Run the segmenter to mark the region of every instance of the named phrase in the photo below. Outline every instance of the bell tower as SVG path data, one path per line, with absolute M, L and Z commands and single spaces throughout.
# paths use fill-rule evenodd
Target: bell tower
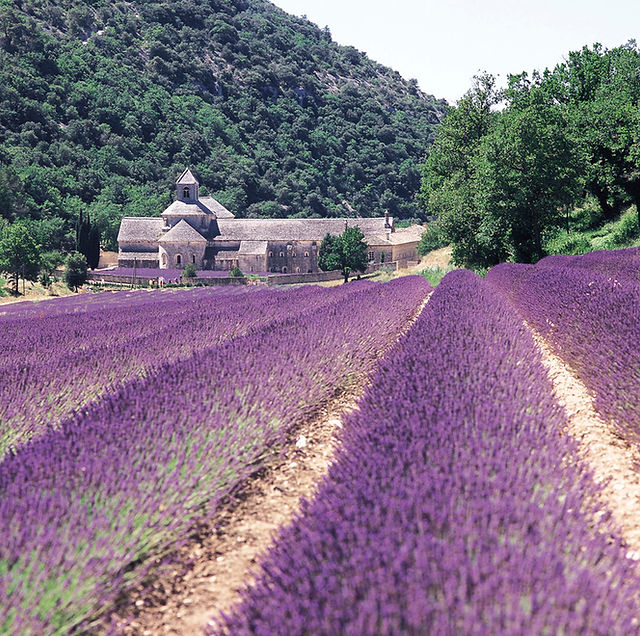
M 176 182 L 176 197 L 178 201 L 182 201 L 186 203 L 194 203 L 198 201 L 199 195 L 198 193 L 199 183 L 188 168 L 187 168 L 178 179 Z

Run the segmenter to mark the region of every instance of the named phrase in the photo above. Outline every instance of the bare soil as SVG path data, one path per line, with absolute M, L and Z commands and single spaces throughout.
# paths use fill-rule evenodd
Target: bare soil
M 579 447 L 579 457 L 592 471 L 596 482 L 602 487 L 601 505 L 610 512 L 620 535 L 628 547 L 627 557 L 636 561 L 640 559 L 640 476 L 637 470 L 640 458 L 639 450 L 617 435 L 613 423 L 605 421 L 595 410 L 593 400 L 586 387 L 563 361 L 552 352 L 550 348 L 537 332 L 527 325 L 531 330 L 553 384 L 555 397 L 567 413 L 569 422 L 567 433 L 575 439 Z
M 301 427 L 290 441 L 284 457 L 278 464 L 260 471 L 236 497 L 229 499 L 211 525 L 198 528 L 188 543 L 174 556 L 172 570 L 159 575 L 150 588 L 134 590 L 127 599 L 127 605 L 120 608 L 121 615 L 113 617 L 117 632 L 127 634 L 200 634 L 213 616 L 229 609 L 238 598 L 238 592 L 254 580 L 260 558 L 271 546 L 281 526 L 290 522 L 298 511 L 301 497 L 310 499 L 328 470 L 335 448 L 339 443 L 337 435 L 342 426 L 342 419 L 356 408 L 357 399 L 364 389 L 363 385 L 356 390 L 343 395 L 322 411 L 319 417 Z

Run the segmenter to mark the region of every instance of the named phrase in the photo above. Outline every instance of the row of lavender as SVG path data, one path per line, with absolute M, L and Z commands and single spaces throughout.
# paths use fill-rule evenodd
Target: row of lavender
M 243 603 L 215 629 L 225 634 L 524 634 L 637 633 L 640 602 L 632 564 L 621 545 L 608 534 L 609 526 L 594 515 L 595 487 L 590 475 L 566 459 L 575 455 L 574 443 L 562 434 L 566 417 L 551 397 L 551 387 L 530 334 L 506 299 L 469 271 L 450 272 L 435 291 L 420 318 L 376 376 L 357 413 L 345 425 L 345 435 L 338 456 L 318 494 L 293 525 L 284 530 L 267 559 L 256 587 L 245 593 Z
M 609 275 L 624 276 L 640 281 L 640 247 L 629 248 L 609 251 L 603 250 L 591 252 L 581 255 L 553 255 L 545 257 L 537 263 L 537 267 L 572 268 L 578 268 Z
M 217 504 L 278 448 L 287 432 L 350 381 L 371 371 L 381 350 L 394 343 L 430 289 L 424 278 L 413 277 L 385 284 L 353 283 L 335 290 L 312 289 L 276 293 L 285 306 L 308 293 L 308 305 L 315 311 L 301 311 L 178 361 L 165 364 L 146 377 L 134 379 L 64 422 L 59 430 L 52 430 L 22 447 L 0 465 L 0 633 L 64 633 L 86 621 L 108 603 L 126 581 L 138 580 L 146 573 L 143 565 L 126 574 L 127 565 L 145 558 L 183 536 L 195 520 L 215 513 Z M 323 301 L 326 294 L 341 301 L 330 303 Z M 258 304 L 243 309 L 260 313 Z
M 175 269 L 146 268 L 140 267 L 136 268 L 128 267 L 116 267 L 114 268 L 94 271 L 92 276 L 94 280 L 100 280 L 100 276 L 116 276 L 129 277 L 139 279 L 161 279 L 166 282 L 172 281 L 181 282 L 181 278 L 184 273 L 184 269 Z M 229 278 L 230 271 L 202 270 L 196 271 L 196 277 L 200 279 L 215 278 Z
M 509 298 L 527 321 L 545 340 L 557 355 L 567 362 L 595 398 L 595 407 L 605 419 L 612 421 L 625 438 L 640 443 L 640 363 L 640 284 L 627 267 L 618 265 L 620 258 L 633 255 L 627 250 L 619 250 L 627 254 L 612 252 L 598 252 L 587 255 L 589 260 L 555 261 L 554 267 L 548 262 L 533 266 L 513 264 L 504 264 L 491 269 L 486 280 Z
M 338 302 L 349 292 L 345 289 L 333 290 L 307 287 L 294 290 L 287 294 L 274 290 L 239 292 L 232 288 L 221 290 L 202 289 L 179 292 L 152 292 L 122 293 L 87 296 L 83 312 L 73 311 L 83 306 L 78 300 L 44 304 L 11 312 L 0 318 L 3 345 L 0 354 L 0 458 L 11 447 L 42 433 L 47 427 L 56 426 L 73 411 L 106 394 L 130 379 L 150 373 L 164 363 L 187 357 L 227 340 L 279 322 L 288 316 L 313 311 Z

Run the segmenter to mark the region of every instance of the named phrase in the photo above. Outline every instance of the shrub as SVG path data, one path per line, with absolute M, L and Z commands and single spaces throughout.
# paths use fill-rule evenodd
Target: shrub
M 567 235 L 565 239 L 557 243 L 553 249 L 553 253 L 572 255 L 580 255 L 592 250 L 592 246 L 590 240 L 585 236 L 581 234 L 573 234 L 571 235 Z
M 185 267 L 181 275 L 181 278 L 195 278 L 197 274 L 196 269 L 194 264 L 190 263 L 185 266 Z
M 418 255 L 423 256 L 432 251 L 444 247 L 448 244 L 438 220 L 428 224 L 426 229 L 423 233 L 420 241 L 417 247 Z
M 629 212 L 622 216 L 618 224 L 615 228 L 609 239 L 612 248 L 619 247 L 627 245 L 640 237 L 640 227 L 637 213 Z
M 77 252 L 72 252 L 67 258 L 65 263 L 66 267 L 64 278 L 65 282 L 69 288 L 77 292 L 79 287 L 85 283 L 87 278 L 87 261 L 84 255 Z
M 426 268 L 420 271 L 420 275 L 427 279 L 428 282 L 435 288 L 441 280 L 448 272 L 452 271 L 453 267 L 449 266 L 443 268 L 436 266 L 437 267 Z
M 238 266 L 235 266 L 229 273 L 229 277 L 239 278 L 243 278 L 244 276 L 243 272 L 241 270 Z

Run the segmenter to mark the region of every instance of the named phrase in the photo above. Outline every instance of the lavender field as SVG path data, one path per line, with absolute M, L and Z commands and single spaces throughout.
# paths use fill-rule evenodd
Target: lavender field
M 616 427 L 619 435 L 635 444 L 640 443 L 640 309 L 640 281 L 636 267 L 638 250 L 634 249 L 609 252 L 596 252 L 582 256 L 541 262 L 535 266 L 504 264 L 496 267 L 486 276 L 489 284 L 500 290 L 509 298 L 520 313 L 549 344 L 555 353 L 569 364 L 594 397 L 596 407 L 602 416 Z
M 109 301 L 93 301 L 82 314 L 55 314 L 49 322 L 40 316 L 23 316 L 19 310 L 1 321 L 14 355 L 5 352 L 3 372 L 10 378 L 22 367 L 16 353 L 23 350 L 22 362 L 28 370 L 20 386 L 43 379 L 52 398 L 42 405 L 47 414 L 29 441 L 21 441 L 0 464 L 0 633 L 64 633 L 94 616 L 116 595 L 126 581 L 144 576 L 146 556 L 180 539 L 195 520 L 215 514 L 217 503 L 278 450 L 288 431 L 345 386 L 370 372 L 383 351 L 393 344 L 431 288 L 422 278 L 414 277 L 382 285 L 365 281 L 333 289 L 309 287 L 287 292 L 233 292 L 199 290 L 160 296 L 145 293 L 125 303 L 121 295 L 113 295 L 114 315 L 109 317 Z M 8 394 L 9 430 L 19 421 L 18 392 Z M 104 376 L 110 386 L 97 398 L 86 399 L 86 387 L 98 385 Z M 68 398 L 69 416 L 58 418 L 56 394 Z M 66 347 L 51 340 L 53 333 L 68 334 Z M 57 364 L 56 381 L 47 372 L 49 362 Z M 128 379 L 123 382 L 122 362 L 128 362 Z M 69 343 L 80 350 L 77 356 L 69 356 Z M 127 565 L 139 561 L 144 563 L 129 573 Z M 24 400 L 21 407 L 31 413 L 30 404 Z
M 593 468 L 584 464 L 578 442 L 567 434 L 570 414 L 560 406 L 534 336 L 536 332 L 588 389 L 600 414 L 630 446 L 640 443 L 640 292 L 635 249 L 544 259 L 537 265 L 498 265 L 482 279 L 468 271 L 451 271 L 434 291 L 422 277 L 400 278 L 384 284 L 364 280 L 333 288 L 260 289 L 241 287 L 109 293 L 6 307 L 0 314 L 3 345 L 0 366 L 0 633 L 65 633 L 93 629 L 119 592 L 147 576 L 154 558 L 185 538 L 194 523 L 215 519 L 221 501 L 282 451 L 288 435 L 341 391 L 368 377 L 369 385 L 356 410 L 345 420 L 328 474 L 263 559 L 257 582 L 226 616 L 209 607 L 210 634 L 630 634 L 640 632 L 639 565 L 622 536 Z
M 319 492 L 293 525 L 285 529 L 264 563 L 264 571 L 256 587 L 245 593 L 243 603 L 214 630 L 224 634 L 637 634 L 640 603 L 634 565 L 621 542 L 612 537 L 606 516 L 595 522 L 596 488 L 590 474 L 569 458 L 576 456 L 576 444 L 563 434 L 566 416 L 552 398 L 551 386 L 531 336 L 512 306 L 495 288 L 469 272 L 456 271 L 442 281 L 411 331 L 403 338 L 392 360 L 385 362 L 350 422 L 337 458 Z
M 10 448 L 57 426 L 74 411 L 110 392 L 133 378 L 145 376 L 165 363 L 187 358 L 236 337 L 277 324 L 286 318 L 320 311 L 341 302 L 346 293 L 341 290 L 302 288 L 284 294 L 277 290 L 246 291 L 234 287 L 218 290 L 203 288 L 182 291 L 118 292 L 32 303 L 20 303 L 7 307 L 0 317 L 3 339 L 0 355 L 0 457 Z

